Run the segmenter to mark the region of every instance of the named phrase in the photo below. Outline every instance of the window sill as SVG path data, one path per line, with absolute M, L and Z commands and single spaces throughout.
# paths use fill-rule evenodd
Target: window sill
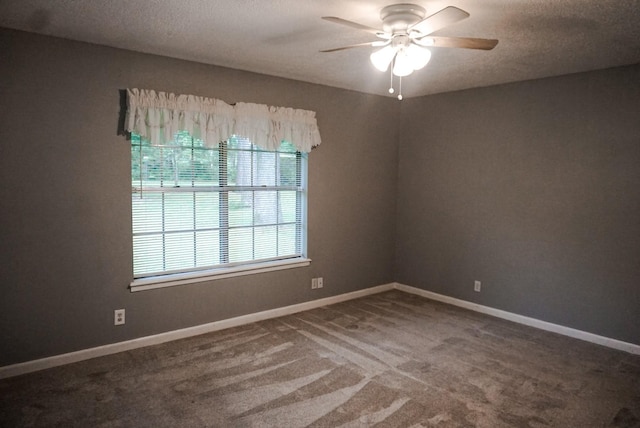
M 311 260 L 306 258 L 296 258 L 287 260 L 275 261 L 249 265 L 209 270 L 195 273 L 185 273 L 142 278 L 133 280 L 130 284 L 130 292 L 136 292 L 168 287 L 234 277 L 302 267 L 310 265 Z

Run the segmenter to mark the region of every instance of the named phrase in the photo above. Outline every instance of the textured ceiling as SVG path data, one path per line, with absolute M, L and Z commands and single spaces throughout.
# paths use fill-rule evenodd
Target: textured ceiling
M 335 16 L 380 28 L 379 10 L 394 1 L 331 0 L 0 0 L 0 26 L 143 52 L 190 60 L 375 94 L 388 95 L 389 75 L 375 70 L 367 59 L 372 48 L 367 47 L 321 54 L 319 50 L 375 40 L 374 35 L 321 20 L 321 16 Z M 414 0 L 431 14 L 450 4 L 471 13 L 469 18 L 438 31 L 434 35 L 461 36 L 500 39 L 498 46 L 493 51 L 441 48 L 432 48 L 432 59 L 428 66 L 403 80 L 403 94 L 408 97 L 640 63 L 640 0 L 456 0 L 448 1 Z

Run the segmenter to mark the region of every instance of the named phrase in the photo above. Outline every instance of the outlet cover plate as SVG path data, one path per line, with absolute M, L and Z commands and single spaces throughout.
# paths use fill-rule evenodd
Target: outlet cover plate
M 114 311 L 114 325 L 124 325 L 125 323 L 125 309 L 118 309 Z

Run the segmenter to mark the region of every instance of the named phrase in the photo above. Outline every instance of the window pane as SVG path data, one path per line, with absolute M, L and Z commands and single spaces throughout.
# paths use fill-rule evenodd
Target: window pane
M 145 232 L 150 232 L 162 230 L 163 219 L 162 218 L 162 194 L 153 192 L 136 193 L 132 195 L 132 206 L 133 216 L 132 227 L 134 234 Z
M 251 186 L 253 183 L 253 177 L 255 173 L 253 166 L 253 161 L 254 153 L 252 150 L 252 144 L 246 139 L 233 138 L 228 141 L 226 151 L 227 159 L 226 166 L 227 164 L 228 184 L 236 186 Z
M 273 258 L 278 256 L 278 235 L 277 226 L 270 226 L 266 227 L 259 227 L 255 229 L 255 259 L 261 259 Z
M 207 192 L 194 192 L 195 202 L 195 219 L 196 223 L 195 225 L 196 229 L 205 229 L 218 228 L 220 219 L 219 212 L 220 205 L 219 198 L 219 193 Z
M 165 235 L 165 270 L 182 270 L 182 269 L 195 267 L 194 234 L 192 233 L 173 233 Z
M 249 226 L 253 225 L 253 191 L 243 191 L 241 192 L 229 192 L 229 227 L 245 226 Z
M 200 232 L 197 232 L 195 236 L 196 258 L 196 267 L 206 267 L 215 265 L 220 262 L 220 236 L 219 231 L 204 231 Z
M 267 225 L 276 224 L 278 220 L 278 191 L 255 191 L 254 200 L 254 217 L 256 225 Z
M 295 153 L 294 154 L 286 153 L 279 153 L 279 163 L 280 185 L 285 186 L 298 186 L 299 184 L 297 166 L 297 161 Z
M 179 132 L 173 141 L 163 146 L 153 146 L 135 135 L 131 137 L 132 187 L 132 220 L 134 255 L 134 277 L 140 277 L 176 272 L 184 272 L 226 265 L 302 255 L 303 210 L 300 190 L 276 190 L 278 186 L 300 187 L 306 157 L 299 155 L 291 143 L 283 143 L 279 151 L 271 152 L 253 146 L 249 140 L 235 137 L 215 148 L 204 147 L 202 141 L 192 138 L 187 132 Z M 243 188 L 234 190 L 235 185 Z
M 163 239 L 162 235 L 148 235 L 144 236 L 134 236 L 133 239 L 134 272 L 134 276 L 147 273 L 156 273 L 164 271 L 163 253 L 164 255 Z
M 195 185 L 218 185 L 219 159 L 219 154 L 218 150 L 198 150 L 194 152 L 194 161 L 193 170 Z
M 296 236 L 296 227 L 295 223 L 290 225 L 283 225 L 278 227 L 278 255 L 283 256 L 292 255 L 297 253 Z
M 194 202 L 195 201 L 193 193 L 165 193 L 164 196 L 164 231 L 192 231 L 194 228 L 195 207 Z
M 254 259 L 253 246 L 253 228 L 240 228 L 238 229 L 231 229 L 229 232 L 229 262 L 234 263 L 253 260 Z
M 254 170 L 256 171 L 254 181 L 254 185 L 259 186 L 276 186 L 276 160 L 278 157 L 276 152 L 270 152 L 258 151 L 254 157 Z
M 297 199 L 297 191 L 279 191 L 279 198 L 280 208 L 278 213 L 279 215 L 279 222 L 284 223 L 295 222 L 297 219 L 297 213 L 296 209 Z

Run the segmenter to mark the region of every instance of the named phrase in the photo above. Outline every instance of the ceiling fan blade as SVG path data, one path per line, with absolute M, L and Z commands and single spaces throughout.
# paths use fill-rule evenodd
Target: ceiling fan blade
M 322 50 L 319 51 L 321 52 L 333 52 L 343 50 L 360 47 L 369 46 L 384 46 L 390 43 L 390 40 L 389 42 L 379 41 L 376 41 L 372 42 L 368 42 L 356 44 L 349 45 L 337 48 L 328 49 Z
M 409 28 L 409 31 L 418 31 L 423 34 L 427 35 L 447 26 L 460 21 L 470 16 L 466 11 L 453 6 L 449 6 L 431 15 Z
M 347 26 L 353 28 L 368 32 L 377 35 L 384 34 L 384 31 L 371 27 L 361 24 L 343 19 L 338 17 L 330 16 L 326 16 L 321 19 L 331 22 Z
M 427 47 L 430 46 L 438 47 L 457 48 L 488 50 L 492 49 L 498 44 L 498 40 L 494 39 L 469 38 L 463 37 L 448 37 L 428 36 L 420 40 L 416 40 L 417 44 Z

